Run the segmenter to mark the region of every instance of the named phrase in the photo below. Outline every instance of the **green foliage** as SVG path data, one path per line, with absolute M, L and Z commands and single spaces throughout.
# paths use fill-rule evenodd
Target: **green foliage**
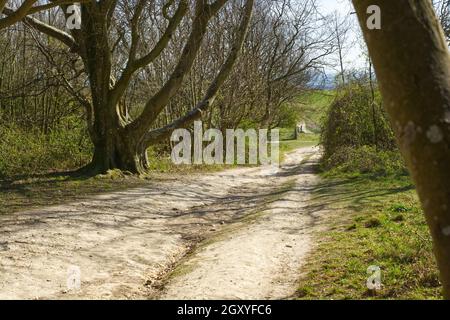
M 300 118 L 305 121 L 307 128 L 315 133 L 319 133 L 320 131 L 321 124 L 326 115 L 327 110 L 335 97 L 336 93 L 334 90 L 315 90 L 311 91 L 308 91 L 302 94 L 297 97 L 296 102 L 299 106 Z
M 328 171 L 327 174 L 331 176 L 340 172 L 349 173 L 357 172 L 358 173 L 371 173 L 379 175 L 386 175 L 396 173 L 407 174 L 403 159 L 397 150 L 377 150 L 372 146 L 365 145 L 357 148 L 349 147 L 342 147 L 336 150 L 330 155 L 322 160 L 322 168 Z
M 325 156 L 327 157 L 338 149 L 344 147 L 352 147 L 356 148 L 366 145 L 375 146 L 383 150 L 395 150 L 395 145 L 393 133 L 387 121 L 386 115 L 380 107 L 381 103 L 380 97 L 376 95 L 373 105 L 370 91 L 366 86 L 358 84 L 352 84 L 340 91 L 330 107 L 323 125 L 323 130 L 321 140 L 325 149 Z
M 292 103 L 285 103 L 280 106 L 279 115 L 280 119 L 279 126 L 282 127 L 290 127 L 295 128 L 297 124 L 300 119 L 300 115 L 297 104 Z
M 292 140 L 296 139 L 295 138 L 295 133 L 296 127 L 294 126 L 290 127 L 280 128 L 276 128 L 279 129 L 279 137 L 281 141 Z
M 91 145 L 84 127 L 80 122 L 73 119 L 66 119 L 65 124 L 57 127 L 45 134 L 35 128 L 28 130 L 12 125 L 6 126 L 0 125 L 0 177 L 22 174 L 32 174 L 49 171 L 57 171 L 77 168 L 87 163 L 91 157 Z
M 341 89 L 330 106 L 323 123 L 321 142 L 324 148 L 324 153 L 322 165 L 325 170 L 337 170 L 345 172 L 358 172 L 362 173 L 371 172 L 386 174 L 399 170 L 404 172 L 404 165 L 395 143 L 394 135 L 384 111 L 381 107 L 382 102 L 378 92 L 373 96 L 369 86 L 356 82 Z

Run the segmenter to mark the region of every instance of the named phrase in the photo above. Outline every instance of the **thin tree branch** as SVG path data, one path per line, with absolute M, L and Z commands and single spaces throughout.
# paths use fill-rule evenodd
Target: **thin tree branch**
M 141 0 L 139 3 L 132 20 L 132 43 L 130 49 L 129 57 L 127 65 L 112 91 L 115 100 L 117 100 L 123 95 L 130 80 L 133 75 L 138 69 L 142 68 L 151 63 L 158 57 L 167 46 L 172 36 L 173 32 L 177 29 L 188 9 L 188 5 L 186 0 L 181 0 L 177 10 L 174 15 L 170 20 L 166 30 L 152 50 L 146 55 L 140 58 L 136 59 L 136 52 L 139 39 L 137 27 L 139 17 L 143 9 L 143 5 L 147 0 Z
M 206 0 L 198 0 L 196 7 L 196 12 L 192 30 L 186 44 L 183 49 L 180 60 L 168 80 L 160 90 L 147 102 L 141 115 L 133 122 L 127 125 L 127 130 L 131 131 L 139 136 L 143 136 L 154 121 L 173 96 L 181 86 L 184 78 L 191 68 L 194 62 L 202 42 L 207 30 L 208 23 L 221 7 L 215 6 L 213 11 Z M 227 0 L 217 0 L 215 4 L 219 2 L 224 5 Z
M 66 45 L 74 52 L 78 51 L 78 46 L 73 37 L 69 34 L 59 29 L 49 25 L 39 20 L 32 17 L 25 16 L 22 20 L 26 24 L 47 35 L 60 41 Z M 9 8 L 4 8 L 3 13 L 10 16 L 16 12 Z
M 190 111 L 182 117 L 176 120 L 170 124 L 162 128 L 150 131 L 144 136 L 144 144 L 148 146 L 167 137 L 176 129 L 185 127 L 189 125 L 195 120 L 200 118 L 203 112 L 207 110 L 213 103 L 220 88 L 229 76 L 236 62 L 246 37 L 252 14 L 254 0 L 247 0 L 245 7 L 244 12 L 235 42 L 225 62 L 222 66 L 219 72 L 209 87 L 204 97 L 197 105 L 194 109 Z
M 52 1 L 46 4 L 34 6 L 37 0 L 25 0 L 19 8 L 14 10 L 6 6 L 7 0 L 0 0 L 0 12 L 4 13 L 7 17 L 0 19 L 0 30 L 8 27 L 22 20 L 27 16 L 33 14 L 53 8 L 59 6 L 68 4 L 72 4 L 76 1 L 70 0 L 62 0 Z M 83 2 L 87 0 L 81 0 L 76 2 Z

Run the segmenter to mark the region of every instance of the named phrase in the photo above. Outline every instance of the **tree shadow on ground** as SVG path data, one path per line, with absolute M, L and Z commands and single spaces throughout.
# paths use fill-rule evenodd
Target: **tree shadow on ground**
M 383 176 L 366 174 L 352 177 L 325 179 L 315 187 L 313 194 L 312 201 L 318 203 L 337 206 L 344 205 L 353 209 L 358 210 L 362 209 L 367 202 L 376 203 L 382 203 L 382 198 L 390 195 L 397 194 L 416 189 L 408 176 L 404 175 Z M 368 183 L 371 187 L 370 189 L 366 188 Z M 375 183 L 382 181 L 384 183 Z
M 43 174 L 29 175 L 19 175 L 7 178 L 0 179 L 0 214 L 9 213 L 37 206 L 46 206 L 56 204 L 69 202 L 105 192 L 115 191 L 133 187 L 140 186 L 149 182 L 136 177 L 126 176 L 113 179 L 93 177 L 78 174 L 76 171 L 68 171 L 64 172 L 55 172 Z

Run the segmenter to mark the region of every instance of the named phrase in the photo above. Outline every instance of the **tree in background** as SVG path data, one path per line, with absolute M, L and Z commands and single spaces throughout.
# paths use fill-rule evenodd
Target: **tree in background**
M 346 85 L 346 74 L 345 62 L 344 60 L 349 48 L 354 45 L 353 41 L 350 41 L 349 36 L 352 26 L 349 15 L 345 16 L 340 15 L 336 10 L 330 18 L 330 22 L 333 32 L 333 38 L 335 43 L 337 55 L 337 62 L 335 63 L 338 67 L 338 76 L 340 80 L 340 85 Z
M 23 19 L 28 15 L 30 15 L 54 8 L 60 6 L 74 3 L 74 1 L 68 0 L 55 0 L 42 3 L 38 0 L 26 0 L 21 3 L 17 8 L 13 8 L 8 5 L 9 0 L 0 0 L 0 14 L 4 12 L 7 16 L 0 18 L 0 30 L 8 27 Z M 81 0 L 79 2 L 83 2 L 86 0 Z
M 247 126 L 269 128 L 277 127 L 287 118 L 291 118 L 293 113 L 298 113 L 293 103 L 298 95 L 307 90 L 310 85 L 323 66 L 323 58 L 333 52 L 332 34 L 326 27 L 326 22 L 317 11 L 315 0 L 304 0 L 300 1 L 284 0 L 273 1 L 261 0 L 255 3 L 254 17 L 248 33 L 243 52 L 230 78 L 222 88 L 220 97 L 211 115 L 211 123 L 218 128 L 235 128 L 239 126 Z
M 135 130 L 133 123 L 142 117 L 150 96 L 156 95 L 169 80 L 179 61 L 180 55 L 190 35 L 196 9 L 191 1 L 177 25 L 169 23 L 175 17 L 180 1 L 154 1 L 146 0 L 139 19 L 135 20 L 137 2 L 118 1 L 108 20 L 107 30 L 102 31 L 110 49 L 109 57 L 100 49 L 90 53 L 91 58 L 82 58 L 80 54 L 87 55 L 86 44 L 79 45 L 85 37 L 83 23 L 80 30 L 68 30 L 64 14 L 65 6 L 39 12 L 25 18 L 22 22 L 1 31 L 0 38 L 0 109 L 2 125 L 13 128 L 19 140 L 22 131 L 34 138 L 34 132 L 44 135 L 42 140 L 54 132 L 64 136 L 74 125 L 79 135 L 71 144 L 79 160 L 60 169 L 72 169 L 92 157 L 88 141 L 90 135 L 96 155 L 91 167 L 93 173 L 115 167 L 130 171 L 133 166 L 121 165 L 120 155 L 123 151 L 116 152 L 112 159 L 117 165 L 93 165 L 101 160 L 102 147 L 97 138 L 96 128 L 100 128 L 105 121 L 100 119 L 102 110 L 94 114 L 96 110 L 117 109 L 120 116 L 120 136 Z M 217 93 L 213 103 L 202 109 L 201 116 L 205 129 L 213 127 L 218 128 L 257 127 L 272 128 L 285 123 L 286 118 L 293 120 L 292 113 L 297 113 L 295 98 L 309 87 L 323 66 L 323 58 L 335 49 L 332 32 L 327 27 L 328 22 L 316 11 L 316 0 L 260 0 L 255 2 L 247 36 L 239 57 Z M 142 162 L 138 167 L 146 167 L 146 145 L 152 145 L 151 154 L 164 154 L 170 146 L 168 137 L 175 123 L 188 127 L 192 117 L 183 123 L 177 121 L 196 109 L 227 59 L 231 46 L 235 41 L 242 16 L 244 0 L 228 0 L 208 22 L 206 31 L 191 66 L 170 96 L 147 124 L 149 141 L 139 145 L 139 157 L 132 157 Z M 102 78 L 88 73 L 99 73 L 110 69 L 110 87 L 102 97 L 117 101 L 117 108 L 92 107 L 105 99 L 92 98 L 103 94 L 93 93 L 91 78 Z M 136 62 L 129 65 L 133 25 L 137 31 Z M 96 66 L 101 65 L 101 54 L 111 61 L 111 65 L 89 71 L 89 61 Z M 17 169 L 9 170 L 8 159 L 3 159 L 5 171 L 20 173 Z M 39 157 L 20 157 L 24 149 L 17 146 L 17 157 L 21 159 Z M 119 146 L 112 145 L 111 150 L 122 149 L 123 142 Z M 57 152 L 49 147 L 49 154 Z M 173 30 L 166 31 L 170 24 Z M 13 144 L 8 149 L 14 150 Z
M 433 239 L 434 251 L 440 272 L 445 298 L 450 299 L 450 172 L 447 167 L 450 160 L 450 56 L 444 34 L 433 8 L 431 1 L 354 0 L 353 1 L 376 72 L 385 107 L 389 115 L 401 150 L 416 186 Z M 378 5 L 381 10 L 381 29 L 369 29 L 367 23 L 368 16 L 367 11 L 370 5 Z
M 228 46 L 228 55 L 224 60 L 213 80 L 204 91 L 204 96 L 189 112 L 162 128 L 152 128 L 159 115 L 182 86 L 183 81 L 191 69 L 204 39 L 210 31 L 208 27 L 210 21 L 220 13 L 221 9 L 233 1 L 220 0 L 210 3 L 204 0 L 199 0 L 191 5 L 186 0 L 176 1 L 171 0 L 161 4 L 153 1 L 140 0 L 132 4 L 125 1 L 113 0 L 104 0 L 96 2 L 81 3 L 81 29 L 70 29 L 70 33 L 35 18 L 27 17 L 24 20 L 26 24 L 67 46 L 70 51 L 80 57 L 82 63 L 80 67 L 86 75 L 89 88 L 88 93 L 75 90 L 72 92 L 86 109 L 89 133 L 94 146 L 94 155 L 91 163 L 86 169 L 92 173 L 102 172 L 116 168 L 137 173 L 143 172 L 147 166 L 146 149 L 170 134 L 176 128 L 186 126 L 199 117 L 213 102 L 220 88 L 230 73 L 241 49 L 250 20 L 253 7 L 253 0 L 247 0 L 241 15 L 241 21 Z M 151 66 L 163 53 L 173 37 L 180 33 L 180 28 L 186 35 L 183 47 L 173 68 L 164 70 L 164 82 L 145 103 L 139 115 L 132 120 L 126 107 L 121 101 L 135 76 L 141 76 L 140 71 Z M 64 22 L 64 16 L 52 20 L 56 26 Z M 67 8 L 62 5 L 62 13 Z M 10 16 L 15 13 L 7 12 Z

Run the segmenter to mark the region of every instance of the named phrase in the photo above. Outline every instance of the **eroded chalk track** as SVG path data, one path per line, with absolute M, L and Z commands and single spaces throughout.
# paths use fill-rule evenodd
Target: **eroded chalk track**
M 154 298 L 170 299 L 199 298 L 246 298 L 255 299 L 288 297 L 294 293 L 301 266 L 312 247 L 312 237 L 319 214 L 307 205 L 311 189 L 317 181 L 312 169 L 318 159 L 319 149 L 310 147 L 299 149 L 288 155 L 280 170 L 276 171 L 269 167 L 242 168 L 164 181 L 141 188 L 101 195 L 81 202 L 0 216 L 0 299 L 22 298 L 26 299 L 41 298 L 121 299 Z M 81 271 L 81 287 L 79 291 L 67 290 L 68 271 L 75 266 Z

